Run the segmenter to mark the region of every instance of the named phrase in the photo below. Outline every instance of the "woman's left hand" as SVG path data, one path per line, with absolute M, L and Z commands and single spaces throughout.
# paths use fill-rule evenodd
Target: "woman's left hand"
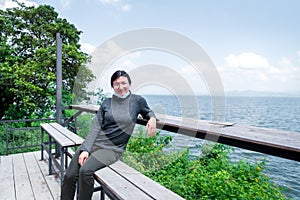
M 148 121 L 146 125 L 148 135 L 151 137 L 155 135 L 156 133 L 156 118 L 152 117 L 148 120 Z

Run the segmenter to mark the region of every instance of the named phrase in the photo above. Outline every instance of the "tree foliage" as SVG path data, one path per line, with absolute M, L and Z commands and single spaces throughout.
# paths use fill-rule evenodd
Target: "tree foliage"
M 19 7 L 12 8 L 4 10 L 0 10 L 0 34 L 1 38 L 0 55 L 0 105 L 0 119 L 13 119 L 39 117 L 44 117 L 49 115 L 49 111 L 54 109 L 55 104 L 56 84 L 56 33 L 60 33 L 63 44 L 62 49 L 63 53 L 62 57 L 63 75 L 63 90 L 65 101 L 69 101 L 72 97 L 72 93 L 76 88 L 76 93 L 81 95 L 76 99 L 84 99 L 86 95 L 85 89 L 87 85 L 94 77 L 91 71 L 84 65 L 90 61 L 89 55 L 81 51 L 79 42 L 81 31 L 77 30 L 76 27 L 65 19 L 59 18 L 57 13 L 52 6 L 45 5 L 41 5 L 37 7 L 27 7 L 23 4 L 19 3 Z M 81 73 L 80 77 L 77 76 L 80 71 Z M 74 85 L 76 79 L 76 87 L 75 89 Z

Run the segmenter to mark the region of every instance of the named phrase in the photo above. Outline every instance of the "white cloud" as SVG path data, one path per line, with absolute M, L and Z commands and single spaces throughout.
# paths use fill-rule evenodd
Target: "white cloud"
M 99 0 L 101 3 L 106 4 L 115 4 L 120 2 L 123 0 Z
M 18 7 L 18 4 L 17 3 L 12 1 L 13 0 L 3 0 L 5 1 L 0 1 L 0 9 L 3 10 L 8 9 L 6 8 L 11 8 Z M 19 3 L 23 3 L 27 6 L 38 6 L 38 4 L 34 2 L 26 0 L 18 0 Z
M 71 0 L 60 0 L 60 2 L 63 8 L 66 8 L 70 6 Z
M 132 7 L 130 4 L 126 4 L 122 6 L 122 10 L 126 12 L 130 11 Z
M 286 57 L 281 58 L 278 63 L 271 65 L 269 61 L 264 57 L 255 53 L 247 52 L 248 53 L 232 54 L 225 57 L 225 64 L 222 66 L 218 66 L 218 70 L 221 76 L 226 90 L 247 90 L 270 91 L 276 91 L 280 92 L 291 91 L 299 91 L 300 69 L 290 58 Z M 299 52 L 296 53 L 299 55 Z
M 15 2 L 11 0 L 3 0 L 1 1 L 0 2 L 0 9 L 3 10 L 8 9 L 6 8 L 11 8 L 18 7 L 18 4 Z M 18 0 L 19 3 L 24 3 L 26 7 L 27 6 L 33 6 L 38 7 L 36 6 L 40 5 L 35 2 L 28 0 Z M 60 0 L 60 4 L 61 4 L 63 8 L 65 8 L 69 7 L 69 6 L 71 2 L 71 0 Z
M 132 7 L 132 5 L 130 4 L 124 3 L 123 0 L 98 0 L 104 5 L 108 5 L 113 6 L 113 7 L 121 10 L 125 12 L 127 12 L 131 11 Z
M 269 66 L 269 64 L 267 60 L 259 55 L 258 55 L 254 53 L 248 52 L 246 53 L 242 53 L 238 55 L 231 54 L 225 58 L 226 62 L 227 62 L 228 66 L 238 68 L 246 69 L 253 70 L 251 69 L 265 68 Z
M 280 74 L 281 73 L 280 69 L 272 66 L 270 66 L 268 70 L 271 74 Z
M 81 46 L 81 50 L 86 53 L 89 54 L 91 54 L 96 48 L 96 47 L 88 43 L 82 43 Z
M 300 68 L 295 65 L 292 61 L 285 57 L 281 59 L 279 63 L 280 73 L 282 77 L 285 77 L 285 79 L 289 79 L 296 78 L 298 77 L 300 80 Z M 299 67 L 299 64 L 298 65 Z
M 265 74 L 261 73 L 259 75 L 260 80 L 265 81 L 269 80 L 269 79 Z
M 297 56 L 298 56 L 297 60 L 300 64 L 300 50 L 296 52 Z M 300 67 L 300 66 L 299 65 L 299 67 Z

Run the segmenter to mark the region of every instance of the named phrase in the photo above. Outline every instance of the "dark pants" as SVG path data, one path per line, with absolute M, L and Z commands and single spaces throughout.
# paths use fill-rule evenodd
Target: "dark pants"
M 61 200 L 73 200 L 75 194 L 77 181 L 79 181 L 79 200 L 89 200 L 92 198 L 94 185 L 94 180 L 93 176 L 94 172 L 111 164 L 117 161 L 121 155 L 121 153 L 118 153 L 111 150 L 103 149 L 99 149 L 94 151 L 93 151 L 84 164 L 84 165 L 80 167 L 78 160 L 80 152 L 79 150 L 77 151 L 72 159 L 64 177 L 61 190 Z

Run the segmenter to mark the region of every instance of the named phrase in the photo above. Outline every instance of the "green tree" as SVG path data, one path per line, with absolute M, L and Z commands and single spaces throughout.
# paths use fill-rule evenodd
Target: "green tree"
M 85 89 L 88 83 L 94 79 L 92 72 L 88 69 L 86 65 L 90 60 L 89 55 L 81 51 L 79 42 L 81 31 L 77 30 L 75 26 L 64 19 L 58 17 L 58 13 L 50 5 L 41 5 L 37 7 L 27 7 L 23 4 L 19 3 L 19 7 L 12 8 L 4 10 L 0 10 L 0 34 L 1 38 L 0 55 L 0 119 L 13 119 L 39 117 L 49 116 L 49 111 L 54 109 L 55 104 L 56 82 L 55 72 L 56 70 L 56 33 L 60 32 L 62 39 L 63 45 L 62 49 L 63 53 L 62 60 L 63 72 L 63 91 L 65 104 L 71 100 L 74 89 L 77 95 L 76 99 L 82 100 L 88 97 Z M 74 86 L 76 79 L 76 88 Z M 78 75 L 80 71 L 80 78 Z

